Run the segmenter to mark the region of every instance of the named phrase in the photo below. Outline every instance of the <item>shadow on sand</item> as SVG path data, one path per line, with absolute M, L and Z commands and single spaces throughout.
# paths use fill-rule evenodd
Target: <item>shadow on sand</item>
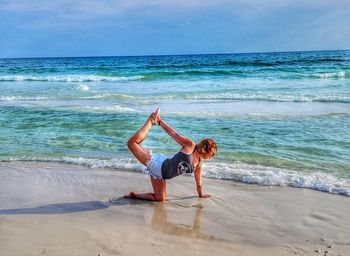
M 40 214 L 47 215 L 54 214 L 65 214 L 100 210 L 112 207 L 127 205 L 148 205 L 153 207 L 153 216 L 150 224 L 155 230 L 168 235 L 173 235 L 208 240 L 220 240 L 225 241 L 222 239 L 218 239 L 211 235 L 208 235 L 202 232 L 201 223 L 201 214 L 203 206 L 200 201 L 196 201 L 190 200 L 188 203 L 188 199 L 193 199 L 197 197 L 172 198 L 165 203 L 137 200 L 132 200 L 121 197 L 114 197 L 105 202 L 101 201 L 90 201 L 70 203 L 63 203 L 51 204 L 37 207 L 29 208 L 6 209 L 0 210 L 0 215 Z M 192 225 L 186 225 L 179 223 L 175 220 L 171 221 L 168 220 L 168 210 L 176 207 L 185 207 L 189 209 L 195 209 L 194 217 Z M 188 214 L 186 218 L 190 217 Z
M 30 208 L 26 208 L 6 209 L 0 210 L 0 215 L 6 215 L 29 214 L 63 214 L 81 212 L 92 211 L 104 209 L 108 208 L 112 206 L 133 205 L 147 204 L 151 205 L 158 204 L 155 202 L 146 201 L 138 200 L 131 200 L 126 198 L 120 197 L 111 197 L 107 202 L 99 201 L 89 201 L 81 202 L 65 203 L 61 203 L 45 205 L 37 207 Z M 186 197 L 185 200 L 192 197 Z
M 132 202 L 137 200 L 131 200 L 124 198 L 115 198 L 110 200 L 106 202 L 100 201 L 87 201 L 83 202 L 63 203 L 51 204 L 37 207 L 29 208 L 6 209 L 0 210 L 0 215 L 6 215 L 27 214 L 62 214 L 82 212 L 99 210 L 108 208 L 112 206 L 128 205 L 138 203 L 143 203 L 139 201 L 135 202 Z

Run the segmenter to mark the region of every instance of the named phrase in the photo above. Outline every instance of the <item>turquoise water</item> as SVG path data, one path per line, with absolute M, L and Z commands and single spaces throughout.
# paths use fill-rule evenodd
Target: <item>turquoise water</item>
M 311 188 L 350 196 L 350 51 L 324 51 L 319 52 L 266 53 L 246 54 L 167 56 L 71 58 L 0 59 L 0 161 L 56 161 L 87 165 L 91 167 L 134 168 L 139 166 L 128 151 L 126 141 L 143 123 L 150 113 L 157 107 L 161 108 L 163 118 L 181 133 L 198 141 L 206 137 L 214 138 L 218 142 L 219 150 L 217 157 L 206 163 L 204 175 L 208 177 L 233 180 L 264 185 L 285 185 Z M 180 148 L 158 127 L 154 127 L 144 145 L 152 150 L 171 155 Z

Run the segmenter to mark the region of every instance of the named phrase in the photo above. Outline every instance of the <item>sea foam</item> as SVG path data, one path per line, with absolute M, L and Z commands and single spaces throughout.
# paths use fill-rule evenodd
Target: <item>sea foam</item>
M 331 174 L 319 171 L 319 172 L 296 171 L 272 167 L 268 167 L 259 165 L 250 165 L 238 161 L 230 163 L 214 161 L 203 163 L 203 176 L 209 178 L 224 180 L 229 180 L 251 184 L 255 184 L 265 186 L 286 186 L 311 189 L 341 195 L 350 196 L 350 180 L 338 178 Z M 144 167 L 133 158 L 124 157 L 107 159 L 99 159 L 79 157 L 51 157 L 18 156 L 14 157 L 2 157 L 0 161 L 28 161 L 51 162 L 59 162 L 86 166 L 92 168 L 126 169 L 133 170 L 144 171 Z
M 110 106 L 93 106 L 77 107 L 76 110 L 80 110 L 84 111 L 85 110 L 89 111 L 102 112 L 136 112 L 136 110 L 131 108 L 119 106 L 120 105 L 114 105 Z
M 350 181 L 345 179 L 338 178 L 328 173 L 320 172 L 308 172 L 288 170 L 272 167 L 268 167 L 257 165 L 250 165 L 239 162 L 229 163 L 212 162 L 208 163 L 204 163 L 203 174 L 206 177 L 218 179 L 231 180 L 254 184 L 269 186 L 288 186 L 300 188 L 305 188 L 328 192 L 334 194 L 338 194 L 350 196 Z
M 0 81 L 26 81 L 59 82 L 97 82 L 101 81 L 112 82 L 120 82 L 129 81 L 140 80 L 144 78 L 143 76 L 119 76 L 121 77 L 113 76 L 108 76 L 86 75 L 69 75 L 47 76 L 31 76 L 19 75 L 16 75 L 12 76 L 0 76 Z
M 16 156 L 0 157 L 0 161 L 27 161 L 50 162 L 55 162 L 73 164 L 86 166 L 92 168 L 112 168 L 133 169 L 140 169 L 140 167 L 136 160 L 136 159 L 124 157 L 117 158 L 103 159 L 99 159 L 79 157 L 56 157 L 34 156 L 27 156 L 24 155 L 20 156 Z
M 320 95 L 322 96 L 317 95 L 287 94 L 277 94 L 265 93 L 257 94 L 251 93 L 253 94 L 235 93 L 220 93 L 222 94 L 210 95 L 212 94 L 195 95 L 185 96 L 186 99 L 201 100 L 221 100 L 226 101 L 224 100 L 231 101 L 229 100 L 238 101 L 256 101 L 279 102 L 325 102 L 346 103 L 350 103 L 350 97 L 346 97 L 342 95 L 336 96 L 338 95 Z
M 89 91 L 90 89 L 87 85 L 81 84 L 77 86 L 76 85 L 76 89 L 83 91 Z
M 8 102 L 17 101 L 35 101 L 46 100 L 49 98 L 47 97 L 33 97 L 17 96 L 0 96 L 0 101 Z
M 323 73 L 319 74 L 319 78 L 324 79 L 336 79 L 336 78 L 340 79 L 344 79 L 346 76 L 347 75 L 345 71 L 341 71 L 337 72 Z

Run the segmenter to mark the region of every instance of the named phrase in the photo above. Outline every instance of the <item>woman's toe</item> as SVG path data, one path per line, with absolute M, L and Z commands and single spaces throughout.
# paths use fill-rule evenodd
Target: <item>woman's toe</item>
M 129 198 L 133 199 L 136 198 L 136 193 L 132 191 L 128 194 L 124 195 L 124 198 Z

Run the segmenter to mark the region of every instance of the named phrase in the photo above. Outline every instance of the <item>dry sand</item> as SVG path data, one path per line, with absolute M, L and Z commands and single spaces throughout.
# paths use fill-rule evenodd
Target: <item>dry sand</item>
M 218 180 L 204 179 L 204 190 L 213 196 L 207 200 L 196 197 L 194 178 L 189 176 L 178 177 L 168 182 L 168 201 L 164 204 L 125 199 L 120 197 L 131 190 L 147 192 L 152 191 L 148 176 L 133 172 L 102 169 L 91 169 L 80 166 L 52 163 L 20 162 L 0 162 L 0 255 L 80 255 L 84 256 L 123 255 L 280 255 L 350 256 L 350 198 L 311 190 L 285 187 L 265 187 Z

